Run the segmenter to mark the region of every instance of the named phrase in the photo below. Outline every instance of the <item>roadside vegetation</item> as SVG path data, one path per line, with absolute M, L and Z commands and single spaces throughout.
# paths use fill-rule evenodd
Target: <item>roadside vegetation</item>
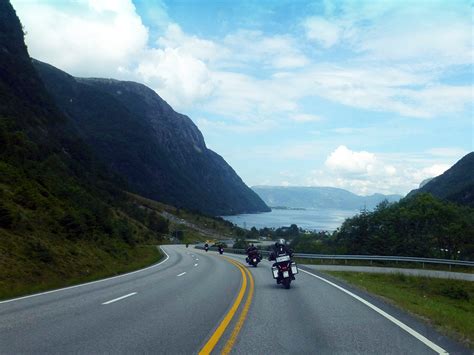
M 372 274 L 352 272 L 325 271 L 329 274 L 385 299 L 399 307 L 426 320 L 442 332 L 464 343 L 474 350 L 474 283 L 469 281 L 408 276 L 401 274 Z
M 105 246 L 90 242 L 68 243 L 61 243 L 61 245 L 50 245 L 46 242 L 36 241 L 23 257 L 2 259 L 0 263 L 1 272 L 0 285 L 0 299 L 7 299 L 15 297 L 92 281 L 129 272 L 158 262 L 163 256 L 161 251 L 154 245 L 142 245 L 131 248 L 118 244 L 112 244 Z M 9 238 L 4 231 L 0 231 L 0 238 Z M 13 249 L 12 253 L 18 251 Z
M 217 240 L 224 238 L 234 238 L 245 233 L 245 231 L 220 217 L 209 216 L 196 211 L 191 211 L 175 207 L 140 196 L 135 194 L 127 193 L 131 202 L 139 209 L 149 211 L 149 213 L 154 213 L 166 219 L 168 224 L 168 237 L 167 242 L 171 241 L 175 243 L 192 243 Z

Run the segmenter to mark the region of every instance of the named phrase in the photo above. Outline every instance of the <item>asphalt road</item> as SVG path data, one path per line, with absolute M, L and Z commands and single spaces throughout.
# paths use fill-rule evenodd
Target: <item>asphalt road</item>
M 311 270 L 299 273 L 290 291 L 277 286 L 271 276 L 270 263 L 262 262 L 257 268 L 242 266 L 244 257 L 236 255 L 221 256 L 214 252 L 206 252 L 182 246 L 165 246 L 164 250 L 170 257 L 155 266 L 123 276 L 25 298 L 0 302 L 0 354 L 33 353 L 150 353 L 187 354 L 210 351 L 214 353 L 255 354 L 295 353 L 300 354 L 429 354 L 446 352 L 470 354 L 469 350 L 441 335 L 425 324 L 375 298 L 337 283 Z

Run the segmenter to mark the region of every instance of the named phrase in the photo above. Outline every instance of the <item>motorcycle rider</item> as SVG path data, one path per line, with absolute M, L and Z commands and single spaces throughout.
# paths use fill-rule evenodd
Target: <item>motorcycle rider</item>
M 276 258 L 279 257 L 287 255 L 291 258 L 293 255 L 293 250 L 289 248 L 286 244 L 286 241 L 283 239 L 279 239 L 273 246 L 268 259 L 270 261 L 275 261 L 271 267 L 275 267 L 279 264 L 276 262 Z M 278 277 L 277 282 L 279 284 L 281 283 L 281 279 L 279 278 Z M 294 280 L 294 275 L 291 275 L 291 279 Z
M 252 244 L 250 244 L 246 251 L 248 253 L 246 254 L 250 254 L 252 251 L 256 251 L 258 249 L 254 246 L 253 242 Z
M 279 239 L 273 246 L 268 259 L 270 261 L 276 260 L 276 257 L 280 256 L 289 255 L 291 258 L 293 254 L 293 250 L 289 248 L 286 244 L 286 241 L 283 239 Z
M 247 256 L 246 260 L 248 263 L 250 259 L 254 257 L 252 256 L 255 254 L 257 254 L 258 259 L 260 259 L 260 254 L 258 253 L 258 249 L 255 247 L 253 243 L 246 249 Z

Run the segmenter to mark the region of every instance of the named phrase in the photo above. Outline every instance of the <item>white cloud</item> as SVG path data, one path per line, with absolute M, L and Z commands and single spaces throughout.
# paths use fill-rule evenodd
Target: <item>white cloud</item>
M 227 48 L 223 47 L 212 41 L 203 39 L 196 36 L 191 36 L 184 33 L 180 26 L 174 22 L 168 25 L 164 35 L 158 38 L 157 43 L 160 48 L 166 48 L 179 49 L 182 53 L 186 53 L 188 55 L 204 61 L 214 61 L 220 58 L 228 57 L 230 54 Z
M 438 176 L 442 174 L 451 167 L 447 164 L 433 164 L 435 165 L 428 166 L 421 169 L 413 173 L 413 177 L 420 182 L 428 178 L 430 178 Z
M 334 45 L 339 41 L 341 34 L 341 28 L 336 24 L 329 21 L 324 18 L 314 16 L 316 17 L 310 17 L 305 20 L 303 24 L 305 29 L 307 38 L 318 43 L 322 46 L 326 48 L 332 47 Z
M 419 6 L 414 6 L 413 10 L 405 9 L 399 9 L 388 18 L 378 19 L 371 29 L 360 34 L 358 41 L 359 50 L 366 52 L 378 59 L 413 61 L 427 61 L 441 65 L 468 64 L 472 62 L 472 24 L 466 14 L 451 14 L 447 11 L 442 17 L 438 11 L 443 10 L 428 6 L 422 11 Z M 472 11 L 468 6 L 467 11 Z M 423 7 L 429 3 L 423 3 Z
M 373 169 L 376 162 L 376 158 L 374 154 L 369 152 L 363 151 L 356 152 L 349 149 L 345 146 L 341 145 L 336 150 L 332 152 L 326 160 L 325 165 L 330 169 L 335 171 L 339 171 L 344 173 L 357 174 L 365 174 L 370 173 Z
M 464 14 L 454 11 L 439 16 L 444 7 L 437 3 L 424 6 L 411 6 L 409 11 L 393 3 L 368 2 L 357 5 L 343 3 L 338 11 L 328 11 L 330 17 L 308 17 L 303 24 L 309 39 L 327 48 L 340 43 L 358 54 L 352 64 L 317 64 L 309 58 L 306 46 L 293 35 L 270 35 L 261 31 L 238 29 L 222 38 L 211 40 L 188 34 L 176 23 L 167 23 L 159 37 L 151 39 L 131 0 L 84 0 L 59 6 L 36 0 L 24 2 L 16 0 L 14 4 L 28 32 L 27 41 L 32 56 L 79 76 L 108 76 L 145 82 L 179 110 L 189 109 L 199 105 L 209 111 L 239 120 L 257 117 L 304 121 L 304 117 L 298 114 L 300 101 L 309 97 L 320 97 L 351 107 L 373 111 L 393 112 L 405 116 L 428 118 L 464 110 L 472 101 L 472 85 L 440 85 L 438 78 L 444 65 L 470 63 L 472 52 L 472 25 Z M 419 20 L 420 14 L 428 13 L 427 22 Z M 166 18 L 160 5 L 159 18 Z M 255 70 L 263 70 L 265 74 L 254 75 Z M 287 116 L 275 115 L 276 111 Z M 403 60 L 410 60 L 408 66 Z
M 127 0 L 107 1 L 98 1 L 94 0 L 77 2 L 73 7 L 59 7 L 33 0 L 28 2 L 14 1 L 15 8 L 27 32 L 26 41 L 31 55 L 40 60 L 48 62 L 76 75 L 87 76 L 93 75 L 110 76 L 114 75 L 119 67 L 123 66 L 128 67 L 145 48 L 148 37 L 148 31 L 137 14 L 131 1 Z
M 397 169 L 393 166 L 392 165 L 388 165 L 384 167 L 385 173 L 389 176 L 393 176 L 397 173 Z
M 302 53 L 293 37 L 286 35 L 266 35 L 259 31 L 239 30 L 228 35 L 222 41 L 223 45 L 230 50 L 231 55 L 224 64 L 233 67 L 253 65 L 257 63 L 265 66 L 279 69 L 301 67 L 309 64 L 309 59 Z
M 426 118 L 437 116 L 442 114 L 462 111 L 472 103 L 472 85 L 449 85 L 431 84 L 434 79 L 432 74 L 421 72 L 415 72 L 410 69 L 395 68 L 373 65 L 369 67 L 358 67 L 330 65 L 315 65 L 300 73 L 296 73 L 290 78 L 285 78 L 280 81 L 287 81 L 288 94 L 297 99 L 304 97 L 309 93 L 349 106 L 374 111 L 394 112 L 404 116 Z
M 196 121 L 199 128 L 204 132 L 209 132 L 209 133 L 218 131 L 221 132 L 246 133 L 251 133 L 268 131 L 276 127 L 276 123 L 272 120 L 254 121 L 237 122 L 237 123 L 222 121 L 208 120 L 210 119 L 201 118 Z
M 471 64 L 473 55 L 472 36 L 473 25 L 471 17 L 472 5 L 467 1 L 454 1 L 450 2 L 433 0 L 433 1 L 414 2 L 407 6 L 405 2 L 389 1 L 342 2 L 339 11 L 333 20 L 341 27 L 343 35 L 341 39 L 348 47 L 372 60 L 383 60 L 391 62 L 405 61 L 411 64 L 422 63 L 432 68 L 440 68 L 448 65 Z
M 330 154 L 325 161 L 326 169 L 314 169 L 306 180 L 306 184 L 316 186 L 330 186 L 343 188 L 364 195 L 371 194 L 376 192 L 390 194 L 394 193 L 405 194 L 418 187 L 423 180 L 441 175 L 456 161 L 451 159 L 441 158 L 427 159 L 415 153 L 408 153 L 403 155 L 375 153 L 363 151 L 353 151 L 344 146 L 340 146 Z
M 290 119 L 294 121 L 303 123 L 308 122 L 312 122 L 321 121 L 322 119 L 322 117 L 317 115 L 309 114 L 296 114 L 290 116 Z
M 465 155 L 469 153 L 467 150 L 461 148 L 453 147 L 440 147 L 436 148 L 433 148 L 426 151 L 426 153 L 439 157 L 457 158 L 459 159 Z
M 250 118 L 254 119 L 258 118 L 262 119 L 267 119 L 271 116 L 280 115 L 283 113 L 293 113 L 299 108 L 295 99 L 296 92 L 291 93 L 289 88 L 286 85 L 285 81 L 257 79 L 249 75 L 225 71 L 213 72 L 217 87 L 213 95 L 206 104 L 206 108 L 210 111 L 217 114 L 233 118 L 240 121 Z
M 165 49 L 149 49 L 134 72 L 140 76 L 144 82 L 150 86 L 167 100 L 170 104 L 176 108 L 183 108 L 192 104 L 209 96 L 215 88 L 215 82 L 213 81 L 212 74 L 204 62 L 186 53 L 182 53 L 180 49 L 167 48 Z

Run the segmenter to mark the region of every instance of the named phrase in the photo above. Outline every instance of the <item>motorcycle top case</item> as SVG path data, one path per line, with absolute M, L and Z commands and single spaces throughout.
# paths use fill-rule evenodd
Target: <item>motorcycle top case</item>
M 290 256 L 286 255 L 278 257 L 276 257 L 276 262 L 278 263 L 288 261 L 290 261 Z

